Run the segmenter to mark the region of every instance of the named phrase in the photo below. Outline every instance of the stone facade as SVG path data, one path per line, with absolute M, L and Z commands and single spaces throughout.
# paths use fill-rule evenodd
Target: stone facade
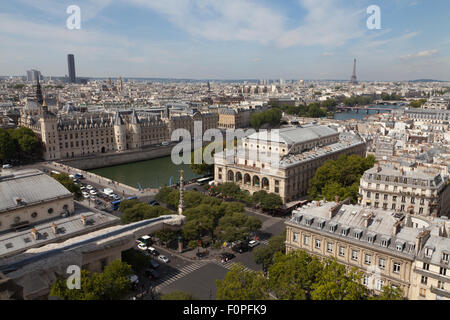
M 362 281 L 373 293 L 378 294 L 382 291 L 383 286 L 388 285 L 399 287 L 408 299 L 446 299 L 450 299 L 450 288 L 448 283 L 450 279 L 447 274 L 448 262 L 448 253 L 450 242 L 448 235 L 449 228 L 445 224 L 444 220 L 436 219 L 431 222 L 407 215 L 379 209 L 365 208 L 358 205 L 350 205 L 345 202 L 315 202 L 294 211 L 291 219 L 286 222 L 286 252 L 301 249 L 320 258 L 333 257 L 349 269 L 355 267 L 364 274 Z M 429 254 L 426 261 L 430 270 L 422 271 L 423 257 Z M 430 279 L 426 284 L 421 283 L 424 271 Z M 433 252 L 428 252 L 427 248 L 433 248 Z
M 69 159 L 104 154 L 122 152 L 132 150 L 141 150 L 151 146 L 159 145 L 163 142 L 170 141 L 172 132 L 177 129 L 185 129 L 194 135 L 194 123 L 197 121 L 201 122 L 202 134 L 208 129 L 217 127 L 218 115 L 214 113 L 206 113 L 196 112 L 191 115 L 167 115 L 143 114 L 139 116 L 134 110 L 130 113 L 97 113 L 62 115 L 57 115 L 46 110 L 40 112 L 23 110 L 18 125 L 30 128 L 40 136 L 45 145 L 44 160 L 52 160 Z
M 325 126 L 312 126 L 303 128 L 299 127 L 288 128 L 270 132 L 262 131 L 251 135 L 242 139 L 242 145 L 236 150 L 215 154 L 215 183 L 235 182 L 244 190 L 252 194 L 257 191 L 263 190 L 280 195 L 284 203 L 295 200 L 302 196 L 306 195 L 310 178 L 314 176 L 315 172 L 326 160 L 335 159 L 342 154 L 356 154 L 365 157 L 366 145 L 365 141 L 355 134 L 345 132 L 340 134 L 332 128 Z
M 450 215 L 450 188 L 447 183 L 448 178 L 443 176 L 440 172 L 427 167 L 415 166 L 407 167 L 392 163 L 377 164 L 377 166 L 366 171 L 361 178 L 359 191 L 360 195 L 359 203 L 365 206 L 392 210 L 425 216 Z

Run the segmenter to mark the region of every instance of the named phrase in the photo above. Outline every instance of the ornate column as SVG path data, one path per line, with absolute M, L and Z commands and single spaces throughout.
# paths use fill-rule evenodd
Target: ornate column
M 178 213 L 179 215 L 183 215 L 183 212 L 185 208 L 184 199 L 184 171 L 182 170 L 180 170 L 180 177 L 179 196 L 179 200 Z

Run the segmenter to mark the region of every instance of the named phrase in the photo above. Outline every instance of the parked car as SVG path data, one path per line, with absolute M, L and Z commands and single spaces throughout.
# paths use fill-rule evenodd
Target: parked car
M 256 240 L 251 240 L 250 242 L 249 240 L 248 246 L 251 248 L 255 247 L 260 244 L 260 242 Z
M 152 259 L 149 264 L 149 267 L 155 269 L 159 267 L 159 265 L 156 261 Z
M 94 187 L 90 185 L 87 185 L 86 188 L 90 190 L 94 189 Z
M 130 275 L 129 277 L 131 285 L 135 288 L 138 285 L 139 281 L 138 276 L 134 274 Z
M 83 197 L 87 199 L 91 196 L 87 193 L 83 193 Z
M 154 256 L 159 256 L 159 253 L 156 249 L 152 247 L 148 247 L 148 251 Z
M 170 260 L 165 256 L 163 255 L 159 255 L 158 257 L 158 261 L 159 260 L 165 263 L 169 263 Z
M 221 259 L 222 263 L 228 262 L 230 260 L 235 257 L 235 255 L 231 253 L 224 253 L 222 254 L 221 255 Z
M 157 279 L 161 276 L 160 275 L 156 270 L 148 268 L 148 269 L 145 270 L 145 276 L 149 278 L 150 279 Z
M 149 248 L 144 244 L 143 243 L 139 243 L 137 247 L 141 250 L 145 251 L 146 250 Z
M 232 247 L 232 250 L 236 252 L 242 253 L 248 251 L 249 248 L 246 242 L 241 242 L 237 244 Z
M 159 206 L 160 205 L 156 200 L 152 200 L 148 202 L 150 203 L 149 204 L 153 206 Z
M 12 165 L 10 164 L 4 164 L 3 167 L 3 169 L 8 169 L 12 168 Z

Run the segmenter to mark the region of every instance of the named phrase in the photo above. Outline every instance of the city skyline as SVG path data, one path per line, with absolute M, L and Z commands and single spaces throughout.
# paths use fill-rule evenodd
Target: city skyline
M 71 53 L 77 56 L 77 74 L 81 77 L 116 77 L 120 75 L 129 78 L 246 79 L 330 79 L 349 80 L 353 58 L 358 60 L 358 81 L 396 81 L 422 79 L 448 80 L 450 65 L 450 39 L 444 31 L 450 29 L 444 15 L 450 8 L 450 4 L 444 1 L 435 1 L 432 5 L 423 1 L 380 1 L 376 4 L 381 8 L 381 30 L 369 30 L 365 24 L 369 16 L 366 11 L 371 1 L 351 1 L 343 5 L 331 0 L 318 2 L 309 0 L 274 2 L 253 0 L 218 2 L 211 1 L 201 2 L 175 0 L 163 2 L 134 0 L 125 3 L 119 0 L 79 1 L 75 4 L 81 8 L 81 30 L 68 30 L 66 26 L 68 1 L 41 1 L 37 4 L 29 0 L 20 0 L 13 3 L 0 3 L 2 29 L 0 36 L 7 45 L 0 55 L 0 68 L 2 75 L 23 75 L 26 69 L 39 69 L 43 75 L 64 76 L 67 71 L 66 56 Z M 24 43 L 33 50 L 25 50 Z

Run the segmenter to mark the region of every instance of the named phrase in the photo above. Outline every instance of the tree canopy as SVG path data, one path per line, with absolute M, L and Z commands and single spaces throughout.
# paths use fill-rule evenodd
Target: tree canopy
M 369 292 L 367 288 L 362 283 L 362 275 L 353 268 L 349 271 L 347 271 L 345 266 L 338 263 L 336 259 L 330 258 L 325 260 L 321 270 L 317 273 L 315 282 L 311 284 L 311 298 L 314 300 L 364 300 L 368 298 Z
M 318 168 L 314 176 L 310 181 L 310 185 L 308 190 L 308 194 L 311 199 L 319 200 L 325 198 L 329 201 L 333 201 L 336 195 L 343 199 L 349 197 L 352 203 L 357 203 L 360 178 L 364 172 L 373 166 L 375 162 L 375 158 L 371 156 L 364 158 L 354 155 L 347 156 L 342 155 L 336 160 L 326 160 L 322 166 Z
M 270 297 L 268 293 L 268 285 L 266 280 L 261 272 L 251 271 L 246 271 L 243 265 L 238 263 L 231 267 L 231 270 L 228 272 L 223 280 L 216 280 L 217 292 L 217 300 L 268 300 Z
M 123 200 L 120 204 L 119 209 L 122 213 L 121 219 L 122 223 L 127 224 L 139 221 L 159 217 L 157 216 L 173 214 L 173 212 L 168 209 L 164 207 L 158 206 L 152 206 L 146 203 L 139 202 L 138 200 Z
M 86 270 L 82 270 L 81 275 L 81 289 L 68 289 L 65 278 L 59 277 L 51 287 L 50 296 L 58 297 L 63 300 L 118 300 L 124 297 L 131 289 L 131 285 L 129 276 L 132 274 L 131 266 L 119 260 L 115 260 L 109 265 L 105 269 L 103 273 L 91 273 Z
M 23 127 L 15 129 L 6 129 L 0 128 L 0 160 L 4 163 L 11 161 L 19 163 L 28 163 L 42 158 L 43 146 L 40 140 L 31 129 Z
M 195 296 L 190 293 L 179 290 L 178 290 L 168 293 L 161 296 L 161 300 L 198 300 Z
M 317 279 L 323 267 L 319 259 L 310 255 L 302 250 L 298 250 L 285 255 L 279 252 L 275 254 L 273 264 L 269 269 L 269 285 L 271 289 L 277 297 L 277 298 L 285 300 L 303 300 L 311 298 L 311 287 L 319 279 Z
M 280 122 L 282 115 L 282 111 L 278 108 L 272 108 L 265 111 L 257 113 L 252 114 L 250 118 L 250 123 L 253 128 L 257 130 L 261 128 L 263 125 L 267 124 L 273 127 L 277 126 L 281 123 Z
M 68 174 L 63 173 L 57 174 L 53 174 L 52 172 L 51 176 L 56 180 L 66 187 L 74 196 L 74 200 L 78 200 L 82 198 L 82 194 L 80 188 L 80 186 L 75 184 L 73 180 L 70 178 Z
M 263 270 L 267 270 L 273 263 L 274 255 L 278 252 L 285 253 L 286 228 L 280 235 L 276 236 L 272 236 L 269 240 L 267 246 L 260 246 L 254 249 L 253 252 L 254 261 L 258 264 L 262 264 Z

